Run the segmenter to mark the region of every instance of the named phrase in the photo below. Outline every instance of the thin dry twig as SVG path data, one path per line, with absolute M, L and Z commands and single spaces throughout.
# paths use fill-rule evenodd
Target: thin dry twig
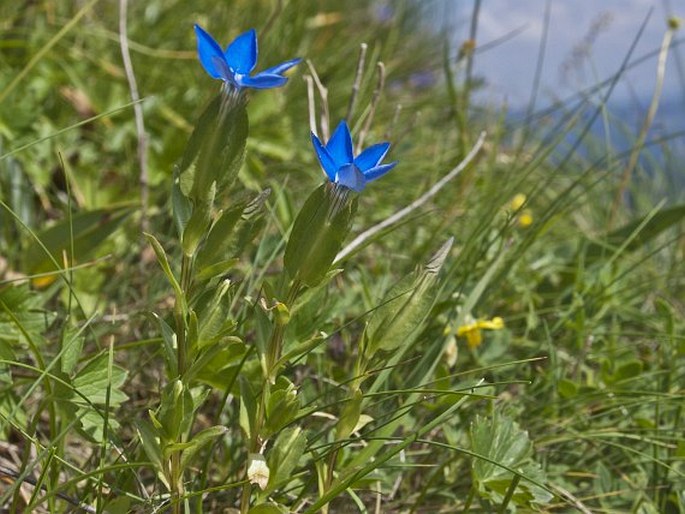
M 655 117 L 659 104 L 663 87 L 668 53 L 676 29 L 670 26 L 664 35 L 658 56 L 655 86 L 654 90 L 648 110 L 640 130 L 636 144 L 632 148 L 628 164 L 622 175 L 612 206 L 608 224 L 610 229 L 613 226 L 621 200 L 627 188 L 645 143 L 646 137 Z
M 316 124 L 316 110 L 314 94 L 314 85 L 313 81 L 312 76 L 307 74 L 307 75 L 302 76 L 306 83 L 307 90 L 308 110 L 310 131 L 316 135 L 318 135 L 318 132 Z
M 462 172 L 473 160 L 477 156 L 481 149 L 485 140 L 486 132 L 481 132 L 478 139 L 470 151 L 460 163 L 419 198 L 393 215 L 363 232 L 337 254 L 334 264 L 339 262 L 345 258 L 372 237 L 387 228 L 396 224 L 408 215 L 423 205 L 434 196 L 449 182 Z
M 137 154 L 139 163 L 139 182 L 141 190 L 141 225 L 143 232 L 147 232 L 147 211 L 149 194 L 147 156 L 148 139 L 145 131 L 143 110 L 140 101 L 140 96 L 130 56 L 127 32 L 127 8 L 128 4 L 127 0 L 120 0 L 119 5 L 119 39 L 125 73 L 128 82 L 131 98 L 133 102 L 134 115 L 138 142 Z
M 402 104 L 396 104 L 395 108 L 391 122 L 385 134 L 384 138 L 386 141 L 391 139 L 393 133 L 398 123 L 400 115 L 402 110 Z
M 380 99 L 385 82 L 385 67 L 383 63 L 379 61 L 377 64 L 378 78 L 377 84 L 373 94 L 369 110 L 369 112 L 358 138 L 357 149 L 357 153 L 359 153 L 363 147 L 363 143 L 370 129 L 375 113 L 377 105 Z
M 321 82 L 315 69 L 311 61 L 307 60 L 307 65 L 310 71 L 312 78 L 321 98 L 321 120 L 320 118 L 321 125 L 320 138 L 324 144 L 328 141 L 330 134 L 329 124 L 330 118 L 328 102 L 328 90 Z M 317 135 L 319 131 L 312 131 Z
M 355 78 L 353 84 L 346 117 L 346 118 L 350 124 L 353 115 L 356 104 L 357 97 L 359 92 L 363 75 L 365 60 L 368 46 L 365 42 L 360 45 L 360 49 Z

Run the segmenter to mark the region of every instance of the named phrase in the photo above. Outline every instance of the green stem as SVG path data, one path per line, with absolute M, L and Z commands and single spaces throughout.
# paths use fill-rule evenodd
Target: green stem
M 174 451 L 170 458 L 172 483 L 171 484 L 172 491 L 171 505 L 173 514 L 181 514 L 182 510 L 182 499 L 184 494 L 183 477 L 180 468 L 180 452 Z
M 511 483 L 509 487 L 506 495 L 500 507 L 499 512 L 501 514 L 505 513 L 508 505 L 509 504 L 520 481 L 521 477 L 520 475 L 514 475 Z
M 192 257 L 183 254 L 181 265 L 181 277 L 180 284 L 182 296 L 182 302 L 177 298 L 175 309 L 177 348 L 177 373 L 182 383 L 188 363 L 187 320 L 187 314 L 185 306 L 189 304 L 188 294 L 192 280 Z M 184 479 L 180 461 L 181 453 L 175 450 L 170 457 L 170 480 L 172 501 L 171 505 L 173 514 L 181 514 L 184 494 Z M 184 442 L 185 434 L 179 434 L 177 443 Z
M 463 514 L 467 513 L 470 509 L 472 503 L 475 496 L 475 486 L 472 486 L 469 492 L 469 494 L 465 502 L 464 507 L 462 511 Z
M 177 371 L 179 376 L 182 377 L 187 367 L 187 357 L 188 353 L 187 349 L 186 330 L 186 317 L 187 313 L 183 311 L 183 306 L 176 303 L 176 314 L 177 355 Z M 192 272 L 192 262 L 190 257 L 184 254 L 182 259 L 181 268 L 181 278 L 180 285 L 183 296 L 184 294 L 185 305 L 188 305 L 188 293 L 190 288 Z
M 328 465 L 326 471 L 326 475 L 324 479 L 324 488 L 320 495 L 323 496 L 329 489 L 333 481 L 335 465 L 340 447 L 340 443 L 336 443 L 335 448 L 331 452 L 329 456 L 329 460 Z M 328 514 L 329 510 L 329 505 L 328 503 L 322 506 L 322 514 Z
M 267 348 L 266 363 L 265 368 L 267 382 L 274 383 L 277 375 L 277 365 L 281 357 L 283 341 L 283 337 L 285 332 L 286 324 L 274 322 L 274 326 Z M 288 309 L 291 309 L 301 287 L 301 281 L 295 280 L 291 286 L 286 299 L 285 304 Z
M 252 489 L 251 485 L 248 481 L 247 483 L 243 485 L 242 491 L 241 504 L 240 510 L 241 514 L 247 514 L 249 508 L 251 493 L 251 489 Z
M 249 453 L 258 453 L 263 442 L 258 438 L 265 421 L 265 414 L 267 402 L 270 395 L 270 387 L 276 380 L 278 372 L 278 363 L 281 357 L 282 347 L 286 324 L 274 320 L 274 325 L 269 340 L 264 358 L 264 385 L 257 406 L 255 418 L 255 424 L 251 434 L 249 448 Z M 252 487 L 249 481 L 242 488 L 240 513 L 244 514 L 248 513 Z M 301 281 L 295 280 L 291 286 L 286 300 L 285 304 L 290 310 L 301 288 Z

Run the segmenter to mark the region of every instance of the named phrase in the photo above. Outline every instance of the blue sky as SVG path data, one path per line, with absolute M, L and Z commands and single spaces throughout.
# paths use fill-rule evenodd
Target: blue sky
M 610 76 L 618 70 L 642 23 L 652 10 L 646 29 L 633 54 L 635 58 L 659 48 L 666 29 L 667 12 L 685 18 L 685 3 L 681 0 L 551 0 L 549 32 L 540 92 L 540 103 L 544 105 L 554 97 L 563 98 Z M 475 73 L 486 79 L 487 85 L 482 95 L 485 99 L 501 103 L 505 101 L 513 108 L 520 108 L 527 104 L 532 86 L 539 46 L 544 29 L 545 0 L 482 0 L 477 39 L 479 47 L 520 29 L 520 33 L 500 45 L 480 53 L 475 60 Z M 634 101 L 637 97 L 642 105 L 646 105 L 654 89 L 657 62 L 655 57 L 629 71 L 614 93 L 614 102 Z M 671 51 L 668 59 L 663 98 L 680 106 L 685 118 L 685 87 L 679 74 L 685 72 L 685 42 L 680 48 Z M 473 1 L 467 0 L 441 0 L 434 4 L 439 18 L 450 20 L 456 45 L 467 38 Z M 588 41 L 594 23 L 600 26 L 582 59 L 573 58 L 574 53 Z M 685 26 L 675 35 L 685 40 Z M 678 69 L 676 59 L 683 65 Z

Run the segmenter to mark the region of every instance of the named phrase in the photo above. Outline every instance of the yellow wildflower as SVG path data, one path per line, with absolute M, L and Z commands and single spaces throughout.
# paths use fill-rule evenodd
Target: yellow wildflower
M 518 211 L 526 202 L 527 198 L 525 194 L 521 193 L 517 193 L 513 198 L 510 203 L 510 209 L 514 211 Z
M 533 222 L 533 218 L 531 209 L 524 209 L 521 213 L 518 218 L 518 225 L 523 228 L 530 226 Z
M 509 203 L 509 208 L 514 212 L 519 214 L 516 217 L 516 221 L 519 227 L 526 228 L 533 223 L 533 217 L 531 209 L 525 209 L 521 210 L 527 202 L 527 196 L 522 193 L 517 193 Z
M 458 327 L 457 332 L 457 337 L 466 337 L 468 345 L 471 349 L 478 347 L 482 342 L 482 330 L 499 330 L 504 328 L 504 320 L 500 317 L 495 317 L 490 320 L 472 320 Z

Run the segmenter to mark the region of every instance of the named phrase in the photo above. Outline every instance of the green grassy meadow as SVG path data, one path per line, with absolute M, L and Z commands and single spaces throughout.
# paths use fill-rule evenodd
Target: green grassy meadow
M 2 512 L 193 513 L 436 513 L 485 512 L 685 513 L 685 200 L 682 158 L 672 149 L 681 133 L 658 136 L 612 117 L 607 101 L 638 55 L 620 56 L 625 65 L 613 79 L 514 120 L 505 107 L 473 100 L 487 78 L 471 74 L 479 41 L 455 44 L 420 21 L 431 3 L 309 0 L 35 1 L 0 2 L 0 504 Z M 252 27 L 259 40 L 257 72 L 299 56 L 283 88 L 241 90 L 238 100 L 204 71 L 197 54 L 196 22 L 224 46 Z M 349 123 L 355 152 L 387 140 L 395 168 L 357 193 L 326 178 L 310 140 L 310 130 L 326 141 L 342 118 Z M 623 134 L 630 148 L 617 149 L 591 129 L 597 122 Z M 663 30 L 678 38 L 675 21 Z

